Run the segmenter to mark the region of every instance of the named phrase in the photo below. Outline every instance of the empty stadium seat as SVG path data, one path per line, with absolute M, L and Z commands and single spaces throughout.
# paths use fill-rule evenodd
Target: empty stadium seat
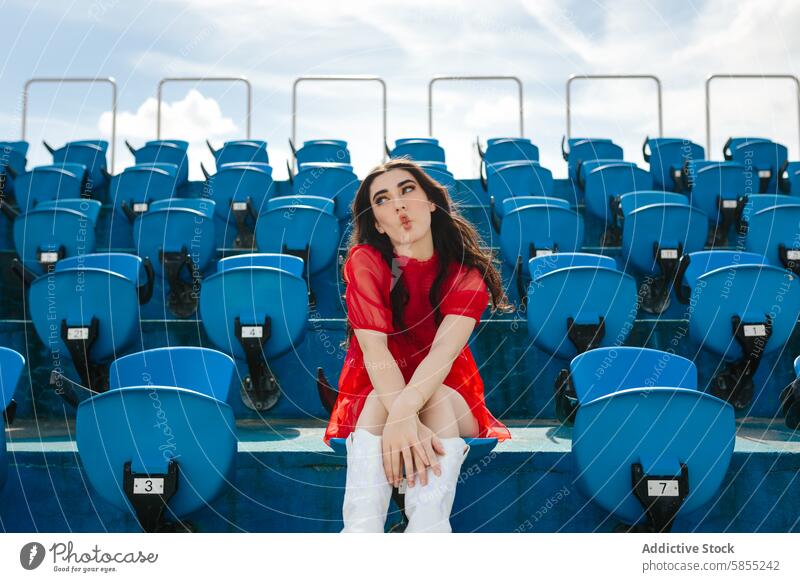
M 48 272 L 52 266 L 65 258 L 94 252 L 96 243 L 95 228 L 101 207 L 101 201 L 75 198 L 41 202 L 33 209 L 15 219 L 13 226 L 14 245 L 19 258 L 15 260 L 15 271 L 29 284 L 34 278 Z
M 703 147 L 687 139 L 677 138 L 645 138 L 642 149 L 644 159 L 650 166 L 650 172 L 653 182 L 653 188 L 670 191 L 683 191 L 682 178 L 682 170 L 686 163 L 693 160 L 705 160 L 705 152 Z
M 36 279 L 30 286 L 29 301 L 34 328 L 48 350 L 52 354 L 53 374 L 50 382 L 56 384 L 56 391 L 69 403 L 75 405 L 89 393 L 106 391 L 108 384 L 107 364 L 114 358 L 134 347 L 140 335 L 139 305 L 149 300 L 152 293 L 152 273 L 146 262 L 134 255 L 119 253 L 98 253 L 67 258 L 58 262 L 53 271 Z M 80 378 L 80 384 L 67 379 L 61 363 L 63 354 L 68 354 Z M 76 384 L 86 390 L 82 392 L 74 390 Z
M 0 490 L 1 492 L 7 479 L 8 469 L 8 461 L 6 443 L 6 427 L 13 421 L 16 408 L 16 403 L 13 398 L 25 364 L 23 356 L 17 352 L 8 348 L 0 347 Z
M 189 163 L 188 158 L 188 142 L 180 140 L 153 140 L 145 143 L 145 145 L 136 150 L 130 143 L 126 141 L 126 145 L 133 156 L 136 164 L 172 164 L 176 166 L 177 183 L 178 187 L 183 186 L 188 180 Z
M 800 355 L 794 361 L 793 367 L 795 379 L 781 391 L 779 398 L 782 412 L 784 416 L 786 427 L 796 430 L 800 428 Z
M 588 161 L 581 164 L 578 182 L 584 193 L 586 211 L 593 216 L 601 220 L 607 225 L 613 223 L 615 216 L 615 205 L 619 197 L 627 193 L 635 191 L 647 191 L 652 189 L 652 180 L 649 174 L 631 162 Z M 611 246 L 618 246 L 620 241 L 614 235 L 619 233 L 607 227 L 607 231 L 603 238 L 603 244 Z
M 445 162 L 445 151 L 439 144 L 438 140 L 434 138 L 403 138 L 395 140 L 395 147 L 390 150 L 387 145 L 385 149 L 389 157 L 393 159 L 403 157 L 407 158 L 416 162 Z
M 539 162 L 539 148 L 535 145 L 527 138 L 491 138 L 487 140 L 487 146 L 485 150 L 481 150 L 479 141 L 478 144 L 478 150 L 483 164 L 487 166 L 491 166 L 495 164 L 513 161 L 526 161 Z
M 562 137 L 562 155 L 564 160 L 568 162 L 568 177 L 570 180 L 577 181 L 579 168 L 584 163 L 591 160 L 606 160 L 610 161 L 623 159 L 623 151 L 621 147 L 615 144 L 609 139 L 587 138 L 571 138 L 568 140 Z
M 133 511 L 145 532 L 189 530 L 190 526 L 181 522 L 184 517 L 214 501 L 232 478 L 237 448 L 236 428 L 232 408 L 226 403 L 235 372 L 234 362 L 227 355 L 205 348 L 160 348 L 137 353 L 115 360 L 110 369 L 111 389 L 80 404 L 77 411 L 76 438 L 82 465 L 91 484 L 102 498 L 122 511 Z M 166 518 L 179 522 L 170 524 Z
M 780 192 L 796 196 L 800 196 L 800 162 L 790 162 L 787 160 L 784 165 L 784 166 L 779 172 L 779 188 Z
M 216 272 L 205 280 L 200 295 L 200 313 L 204 328 L 211 342 L 220 350 L 246 362 L 249 373 L 242 387 L 243 400 L 247 407 L 264 412 L 276 404 L 281 393 L 281 388 L 267 361 L 278 357 L 297 347 L 304 337 L 308 318 L 308 301 L 307 286 L 301 275 L 305 268 L 301 259 L 293 256 L 269 254 L 248 254 L 219 260 Z
M 742 138 L 729 138 L 723 149 L 725 160 L 729 160 L 743 164 L 747 172 L 753 174 L 752 178 L 753 184 L 758 184 L 758 188 L 755 193 L 778 193 L 779 179 L 779 172 L 784 166 L 788 158 L 788 151 L 785 146 L 767 139 L 750 137 Z
M 112 177 L 110 191 L 110 199 L 116 210 L 128 219 L 131 224 L 138 215 L 148 211 L 151 203 L 156 201 L 174 197 L 176 193 L 177 183 L 177 166 L 170 164 L 143 164 L 128 167 L 121 173 Z
M 217 169 L 226 164 L 233 163 L 250 163 L 269 164 L 269 159 L 267 149 L 267 142 L 259 140 L 236 140 L 225 142 L 221 148 L 215 150 L 209 141 L 206 142 L 210 151 L 214 157 Z
M 332 200 L 317 196 L 296 196 L 276 197 L 268 201 L 266 210 L 259 216 L 255 234 L 258 251 L 264 253 L 287 254 L 297 256 L 303 260 L 309 287 L 309 302 L 315 303 L 310 277 L 335 263 L 340 241 L 339 223 L 334 213 L 334 204 Z
M 62 148 L 55 149 L 46 142 L 42 142 L 52 155 L 54 164 L 76 164 L 85 166 L 87 174 L 87 193 L 91 198 L 102 199 L 100 192 L 107 186 L 109 179 L 107 168 L 106 155 L 108 147 L 108 142 L 104 140 L 80 140 L 66 143 Z
M 538 256 L 561 252 L 574 253 L 582 248 L 584 237 L 583 217 L 569 207 L 568 203 L 563 199 L 529 196 L 516 196 L 504 199 L 504 209 L 500 232 L 500 249 L 503 260 L 513 269 L 520 300 L 526 297 L 524 282 L 527 274 L 525 267 L 530 259 Z
M 292 141 L 290 140 L 290 147 L 298 165 L 298 169 L 301 169 L 302 164 L 307 163 L 322 162 L 351 164 L 350 153 L 347 146 L 347 142 L 343 140 L 323 139 L 305 141 L 300 149 L 296 149 Z
M 360 183 L 351 166 L 347 164 L 320 162 L 310 163 L 304 163 L 296 175 L 291 178 L 293 194 L 303 196 L 317 196 L 329 198 L 334 201 L 334 210 L 338 219 L 343 222 L 350 221 L 353 200 Z
M 39 166 L 21 174 L 15 179 L 15 196 L 18 208 L 23 213 L 36 206 L 39 202 L 60 199 L 72 199 L 84 197 L 86 191 L 87 171 L 86 166 L 81 164 L 56 164 L 58 165 Z
M 493 165 L 488 168 L 487 182 L 485 186 L 489 196 L 491 213 L 494 226 L 499 232 L 499 224 L 503 217 L 504 207 L 503 201 L 514 196 L 553 196 L 554 184 L 551 171 L 543 167 L 536 162 L 519 161 Z
M 642 309 L 650 313 L 662 314 L 670 305 L 670 293 L 677 270 L 678 261 L 683 254 L 703 250 L 708 232 L 708 218 L 702 211 L 689 206 L 688 201 L 683 194 L 650 192 L 644 193 L 634 192 L 622 196 L 620 203 L 622 215 L 622 258 L 627 270 L 629 266 L 646 277 L 639 291 Z M 658 198 L 675 199 L 675 202 L 661 202 Z
M 729 232 L 736 219 L 739 197 L 754 192 L 748 183 L 749 179 L 744 165 L 738 162 L 688 161 L 683 170 L 683 181 L 687 188 L 688 195 L 693 206 L 703 211 L 709 217 L 709 245 L 728 245 Z
M 738 223 L 739 234 L 744 237 L 744 247 L 747 251 L 763 255 L 774 265 L 785 267 L 800 275 L 800 198 L 778 194 L 755 194 L 742 197 L 739 202 L 740 208 Z
M 138 256 L 151 259 L 154 268 L 159 294 L 168 310 L 178 317 L 188 317 L 196 312 L 201 281 L 204 274 L 210 267 L 216 253 L 214 216 L 215 202 L 207 198 L 195 199 L 170 198 L 152 203 L 148 211 L 135 219 L 133 230 Z
M 692 362 L 673 354 L 640 348 L 597 348 L 572 359 L 570 374 L 578 401 L 572 437 L 572 450 L 578 487 L 591 500 L 635 531 L 650 532 L 669 532 L 676 517 L 688 514 L 712 500 L 722 484 L 733 454 L 735 437 L 735 421 L 732 407 L 726 402 L 697 390 L 697 370 Z
M 712 394 L 730 402 L 736 409 L 743 409 L 751 403 L 754 391 L 753 377 L 763 356 L 782 349 L 792 333 L 800 313 L 800 286 L 796 275 L 787 270 L 770 265 L 764 256 L 746 252 L 717 250 L 685 254 L 681 258 L 676 279 L 676 296 L 684 303 L 692 305 L 689 315 L 689 336 L 694 342 L 728 362 L 727 366 L 711 381 L 710 390 Z
M 267 200 L 274 194 L 275 188 L 272 176 L 272 167 L 263 163 L 231 163 L 218 166 L 217 172 L 212 176 L 207 175 L 207 194 L 214 202 L 215 217 L 222 227 L 217 229 L 217 246 L 227 246 L 231 239 L 235 248 L 254 249 L 254 231 L 256 220 L 259 214 L 265 211 Z M 235 224 L 235 229 L 227 227 Z

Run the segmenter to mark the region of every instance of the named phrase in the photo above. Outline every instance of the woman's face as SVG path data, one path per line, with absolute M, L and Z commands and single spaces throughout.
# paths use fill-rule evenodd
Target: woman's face
M 373 181 L 370 188 L 370 204 L 375 217 L 375 227 L 381 233 L 387 234 L 395 246 L 411 244 L 430 235 L 431 214 L 435 209 L 435 204 L 428 199 L 426 192 L 410 172 L 403 169 L 394 169 L 377 176 Z

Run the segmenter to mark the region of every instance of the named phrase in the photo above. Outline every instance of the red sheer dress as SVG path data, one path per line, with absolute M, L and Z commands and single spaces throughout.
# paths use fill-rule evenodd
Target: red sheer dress
M 423 261 L 395 255 L 394 260 L 398 270 L 402 270 L 409 297 L 403 316 L 406 329 L 399 332 L 393 328 L 390 296 L 393 280 L 393 273 L 377 249 L 365 243 L 351 248 L 344 266 L 348 319 L 353 329 L 370 329 L 388 334 L 388 347 L 408 384 L 418 365 L 428 353 L 436 333 L 434 311 L 429 299 L 429 291 L 437 274 L 438 258 L 436 253 L 429 259 Z M 367 396 L 373 389 L 357 338 L 352 335 L 339 381 L 339 394 L 323 439 L 327 445 L 333 437 L 346 437 L 354 430 Z M 484 401 L 484 385 L 469 347 L 465 345 L 443 383 L 460 392 L 479 424 L 479 437 L 495 437 L 502 441 L 511 438 L 508 429 L 489 412 Z M 485 283 L 478 270 L 453 263 L 442 285 L 441 315 L 454 314 L 472 317 L 478 322 L 487 305 L 489 297 Z

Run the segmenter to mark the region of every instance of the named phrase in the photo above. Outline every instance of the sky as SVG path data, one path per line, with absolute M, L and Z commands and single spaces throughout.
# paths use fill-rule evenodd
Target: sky
M 662 80 L 664 136 L 689 138 L 705 146 L 705 81 L 709 74 L 800 74 L 800 1 L 742 1 L 524 0 L 491 2 L 466 0 L 345 1 L 162 0 L 131 2 L 115 0 L 71 1 L 0 0 L 5 49 L 0 57 L 0 140 L 19 139 L 22 119 L 22 87 L 32 77 L 113 77 L 119 87 L 115 173 L 133 162 L 123 140 L 137 146 L 156 137 L 156 89 L 165 76 L 246 77 L 253 85 L 252 138 L 267 140 L 275 178 L 284 180 L 292 130 L 292 89 L 296 78 L 312 75 L 374 75 L 383 79 L 387 88 L 387 140 L 428 135 L 428 83 L 435 75 L 517 76 L 524 85 L 524 134 L 540 147 L 542 163 L 560 178 L 567 174 L 559 144 L 566 130 L 566 82 L 570 75 L 609 74 L 652 74 Z M 517 89 L 513 82 L 441 81 L 434 86 L 433 130 L 446 149 L 448 166 L 458 179 L 477 176 L 476 138 L 519 135 Z M 362 176 L 383 157 L 380 84 L 373 82 L 304 82 L 297 87 L 297 139 L 336 138 L 348 140 L 357 173 Z M 791 80 L 756 79 L 748 81 L 721 79 L 711 83 L 711 159 L 720 159 L 723 142 L 730 136 L 748 135 L 771 138 L 789 146 L 790 159 L 800 159 L 797 88 Z M 191 178 L 201 179 L 200 162 L 214 169 L 204 140 L 220 146 L 226 139 L 245 138 L 245 92 L 243 83 L 177 82 L 163 86 L 162 136 L 190 140 Z M 656 84 L 649 80 L 577 81 L 572 86 L 572 136 L 577 137 L 610 137 L 623 146 L 626 158 L 644 166 L 640 146 L 645 137 L 658 135 Z M 71 139 L 111 137 L 111 92 L 107 85 L 34 84 L 30 89 L 27 119 L 30 164 L 49 163 L 42 139 L 56 146 Z

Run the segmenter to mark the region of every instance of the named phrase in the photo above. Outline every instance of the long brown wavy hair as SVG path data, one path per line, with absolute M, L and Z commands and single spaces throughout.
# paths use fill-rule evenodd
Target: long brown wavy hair
M 430 177 L 420 166 L 406 158 L 396 158 L 374 167 L 362 182 L 354 198 L 352 208 L 353 226 L 347 250 L 358 244 L 369 244 L 379 250 L 387 266 L 391 269 L 394 249 L 389 236 L 378 232 L 375 226 L 376 221 L 370 202 L 370 188 L 376 177 L 392 170 L 401 169 L 409 172 L 425 192 L 429 200 L 434 202 L 436 209 L 431 215 L 431 228 L 434 248 L 438 256 L 438 271 L 430 290 L 429 297 L 431 305 L 435 307 L 435 321 L 437 326 L 441 323 L 442 317 L 439 310 L 441 288 L 447 274 L 450 264 L 457 261 L 466 267 L 475 267 L 481 272 L 492 299 L 492 312 L 498 310 L 506 312 L 514 310 L 503 290 L 501 277 L 495 263 L 499 263 L 489 248 L 481 248 L 479 234 L 471 223 L 464 219 L 451 199 L 447 188 Z M 403 314 L 409 295 L 402 273 L 391 290 L 390 299 L 394 327 L 398 330 L 403 330 Z M 353 331 L 348 320 L 345 344 L 352 338 Z

